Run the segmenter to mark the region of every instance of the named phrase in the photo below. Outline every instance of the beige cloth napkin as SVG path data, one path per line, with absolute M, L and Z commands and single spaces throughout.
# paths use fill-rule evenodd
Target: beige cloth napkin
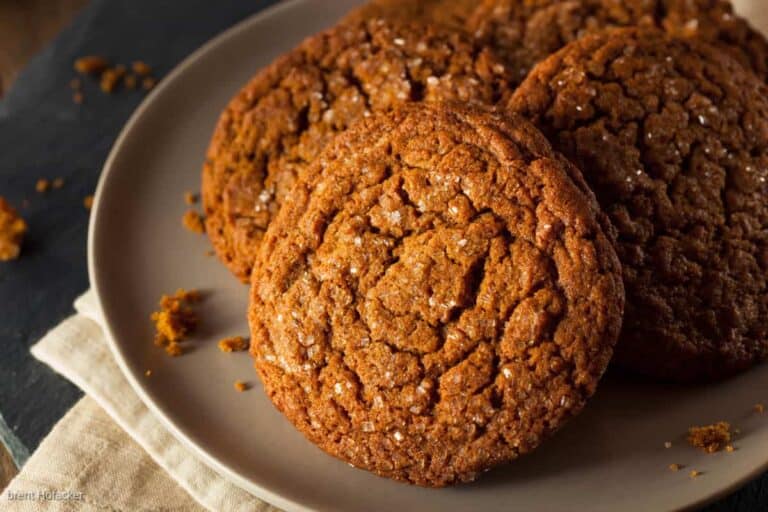
M 32 348 L 32 354 L 82 389 L 87 394 L 55 427 L 0 497 L 0 509 L 13 512 L 38 510 L 63 511 L 196 511 L 201 510 L 275 512 L 279 511 L 225 480 L 172 437 L 141 401 L 119 369 L 108 347 L 100 324 L 101 314 L 92 292 L 88 292 L 74 303 L 77 313 L 51 331 Z

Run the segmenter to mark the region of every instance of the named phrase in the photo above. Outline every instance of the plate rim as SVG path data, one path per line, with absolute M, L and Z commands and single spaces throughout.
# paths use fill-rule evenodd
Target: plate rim
M 170 433 L 205 464 L 235 485 L 272 505 L 291 512 L 315 512 L 315 509 L 309 508 L 244 477 L 225 463 L 212 456 L 201 446 L 191 440 L 162 410 L 144 390 L 140 380 L 125 358 L 115 335 L 112 323 L 104 312 L 102 298 L 106 284 L 99 281 L 97 268 L 98 240 L 102 222 L 99 214 L 103 209 L 102 197 L 110 179 L 115 172 L 117 156 L 140 119 L 152 106 L 158 97 L 175 82 L 200 58 L 214 48 L 250 29 L 252 25 L 256 25 L 282 11 L 294 9 L 310 0 L 278 0 L 278 2 L 263 9 L 236 23 L 205 42 L 178 63 L 141 102 L 128 119 L 115 140 L 103 165 L 94 194 L 94 202 L 89 223 L 87 243 L 88 274 L 91 288 L 94 292 L 102 321 L 102 327 L 109 347 L 121 371 L 142 402 Z
M 87 241 L 87 263 L 89 279 L 99 310 L 106 341 L 121 371 L 141 401 L 170 433 L 178 441 L 201 461 L 231 483 L 273 506 L 292 512 L 315 512 L 316 510 L 275 492 L 251 479 L 245 477 L 206 451 L 204 447 L 193 441 L 171 420 L 145 391 L 141 380 L 128 363 L 118 342 L 113 327 L 102 306 L 102 295 L 108 285 L 99 279 L 97 254 L 102 221 L 99 214 L 104 205 L 101 199 L 111 177 L 115 172 L 115 162 L 126 141 L 131 135 L 139 121 L 152 107 L 159 96 L 176 81 L 180 80 L 188 69 L 205 54 L 227 41 L 236 37 L 280 12 L 300 8 L 302 4 L 318 0 L 278 0 L 275 4 L 268 6 L 238 22 L 209 39 L 179 62 L 142 101 L 133 112 L 115 140 L 103 165 L 94 194 L 94 203 L 89 223 Z M 732 481 L 723 485 L 691 502 L 673 510 L 688 511 L 701 508 L 727 496 L 768 471 L 768 457 L 764 462 Z

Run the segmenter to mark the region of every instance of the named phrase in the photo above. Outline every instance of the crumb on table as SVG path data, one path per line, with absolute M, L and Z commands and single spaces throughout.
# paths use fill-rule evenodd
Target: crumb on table
M 249 389 L 249 385 L 245 382 L 240 380 L 236 380 L 234 384 L 235 389 L 239 392 L 243 392 Z
M 179 344 L 195 330 L 198 324 L 198 316 L 191 306 L 201 300 L 200 294 L 195 290 L 188 291 L 181 289 L 172 295 L 163 295 L 159 303 L 160 309 L 151 314 L 151 319 L 155 325 L 155 344 L 164 348 L 167 354 L 174 357 L 182 355 L 185 349 Z
M 732 437 L 731 430 L 731 425 L 727 422 L 721 421 L 715 424 L 704 426 L 694 426 L 689 428 L 688 433 L 688 442 L 693 446 L 699 448 L 708 453 L 714 453 L 723 449 L 731 442 Z
M 139 76 L 146 76 L 150 74 L 152 70 L 151 67 L 142 61 L 134 61 L 131 66 L 134 73 Z
M 691 478 L 695 478 L 701 475 L 702 474 L 700 471 L 696 470 L 692 470 L 688 473 Z
M 184 193 L 184 199 L 186 204 L 191 206 L 192 205 L 196 204 L 198 201 L 198 195 L 192 192 L 188 191 Z
M 200 234 L 204 233 L 205 229 L 203 219 L 200 214 L 193 210 L 188 210 L 182 218 L 182 223 L 185 228 L 192 232 Z
M 98 74 L 105 70 L 109 66 L 109 62 L 105 58 L 98 56 L 85 56 L 77 59 L 74 64 L 75 71 L 82 74 Z
M 218 344 L 219 349 L 223 352 L 229 353 L 234 352 L 239 352 L 248 350 L 249 344 L 248 340 L 241 336 L 233 336 L 231 337 L 225 338 L 219 341 Z
M 23 237 L 27 230 L 27 224 L 10 205 L 4 198 L 0 197 L 0 261 L 9 261 L 18 258 L 20 253 Z
M 678 471 L 684 467 L 683 465 L 675 463 L 669 465 L 669 469 L 672 471 Z
M 94 200 L 94 196 L 92 195 L 87 195 L 83 200 L 83 204 L 86 209 L 90 211 L 93 205 Z
M 61 189 L 64 185 L 64 179 L 60 177 L 53 179 L 51 183 L 52 188 L 56 190 Z
M 49 179 L 41 178 L 39 179 L 38 179 L 35 185 L 35 188 L 38 193 L 42 193 L 46 192 L 49 189 L 50 185 Z

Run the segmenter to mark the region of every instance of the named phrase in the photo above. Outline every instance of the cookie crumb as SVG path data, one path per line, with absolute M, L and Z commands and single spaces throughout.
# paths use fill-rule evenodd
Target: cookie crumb
M 725 451 L 731 453 L 735 451 L 735 449 L 734 445 L 730 444 L 729 444 L 725 446 Z
M 189 205 L 193 205 L 197 203 L 198 201 L 198 195 L 192 192 L 188 191 L 184 193 L 184 199 L 186 204 Z
M 38 193 L 42 193 L 46 192 L 49 188 L 50 184 L 49 180 L 44 178 L 39 178 L 36 183 L 35 188 Z
M 692 478 L 696 478 L 702 474 L 703 473 L 697 470 L 692 470 L 689 472 L 689 476 Z
M 62 188 L 64 184 L 64 179 L 59 177 L 60 178 L 56 178 L 52 181 L 51 185 L 53 189 L 57 190 Z
M 94 200 L 94 196 L 92 195 L 87 195 L 83 200 L 83 204 L 85 208 L 85 209 L 90 211 L 93 205 Z
M 683 468 L 684 466 L 680 464 L 674 463 L 668 466 L 670 470 L 676 472 Z
M 123 81 L 124 85 L 127 90 L 134 90 L 137 88 L 138 82 L 136 75 L 132 74 L 127 74 L 124 79 Z
M 169 356 L 174 357 L 178 357 L 184 354 L 184 348 L 177 342 L 169 342 L 165 347 L 165 351 Z
M 118 84 L 120 77 L 119 72 L 112 69 L 106 69 L 102 74 L 100 80 L 100 88 L 104 93 L 109 94 L 113 92 L 116 88 Z
M 212 257 L 216 255 L 216 252 L 213 250 L 208 250 L 206 253 L 207 256 Z
M 23 237 L 27 230 L 27 224 L 18 214 L 15 209 L 8 204 L 4 198 L 0 197 L 0 261 L 10 261 L 18 258 L 20 253 Z
M 184 215 L 182 219 L 182 223 L 185 228 L 192 232 L 196 233 L 201 234 L 205 232 L 204 222 L 200 214 L 193 210 L 188 210 Z
M 201 300 L 200 294 L 195 290 L 188 291 L 180 289 L 173 295 L 163 295 L 159 302 L 160 309 L 152 313 L 150 317 L 155 325 L 156 334 L 154 340 L 155 345 L 163 347 L 168 355 L 175 357 L 183 354 L 184 349 L 179 343 L 195 330 L 198 324 L 198 318 L 191 305 Z
M 154 88 L 156 84 L 156 80 L 152 77 L 147 76 L 149 77 L 145 77 L 142 81 L 142 88 L 146 91 L 148 91 Z
M 672 443 L 670 441 L 666 441 L 664 444 L 664 446 L 667 450 L 668 449 L 672 447 Z
M 82 74 L 97 74 L 102 72 L 109 66 L 109 62 L 105 58 L 98 56 L 85 56 L 77 59 L 74 64 L 75 71 Z
M 765 405 L 762 403 L 758 403 L 754 405 L 753 409 L 756 413 L 761 414 L 765 412 Z
M 249 385 L 247 383 L 240 380 L 236 380 L 234 384 L 235 389 L 239 392 L 243 392 L 249 389 Z
M 231 337 L 225 338 L 218 342 L 218 346 L 221 351 L 227 353 L 235 352 L 239 352 L 248 350 L 249 346 L 248 340 L 241 336 L 235 336 Z
M 722 421 L 711 425 L 690 427 L 688 431 L 688 441 L 691 446 L 699 448 L 708 453 L 714 453 L 723 449 L 731 442 L 731 436 L 730 423 Z
M 132 69 L 135 74 L 142 77 L 151 74 L 152 68 L 143 61 L 134 61 L 131 66 Z

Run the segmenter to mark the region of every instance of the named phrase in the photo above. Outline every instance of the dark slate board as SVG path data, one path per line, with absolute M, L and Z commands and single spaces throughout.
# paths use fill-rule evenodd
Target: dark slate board
M 0 266 L 0 438 L 9 445 L 18 461 L 23 461 L 81 394 L 79 390 L 30 357 L 28 348 L 57 323 L 72 313 L 73 300 L 87 288 L 86 241 L 88 214 L 82 204 L 83 198 L 94 190 L 103 161 L 119 131 L 144 94 L 123 92 L 107 97 L 97 92 L 96 84 L 86 84 L 84 105 L 73 105 L 68 83 L 73 76 L 72 61 L 85 54 L 102 54 L 122 63 L 142 58 L 151 64 L 159 77 L 165 74 L 185 56 L 221 31 L 277 0 L 165 0 L 94 0 L 49 47 L 29 64 L 0 104 L 0 194 L 19 207 L 26 198 L 30 204 L 21 210 L 31 227 L 21 260 Z M 705 510 L 709 512 L 768 510 L 768 476 L 764 476 L 733 495 Z M 66 179 L 65 188 L 41 196 L 34 192 L 35 181 L 40 177 Z

